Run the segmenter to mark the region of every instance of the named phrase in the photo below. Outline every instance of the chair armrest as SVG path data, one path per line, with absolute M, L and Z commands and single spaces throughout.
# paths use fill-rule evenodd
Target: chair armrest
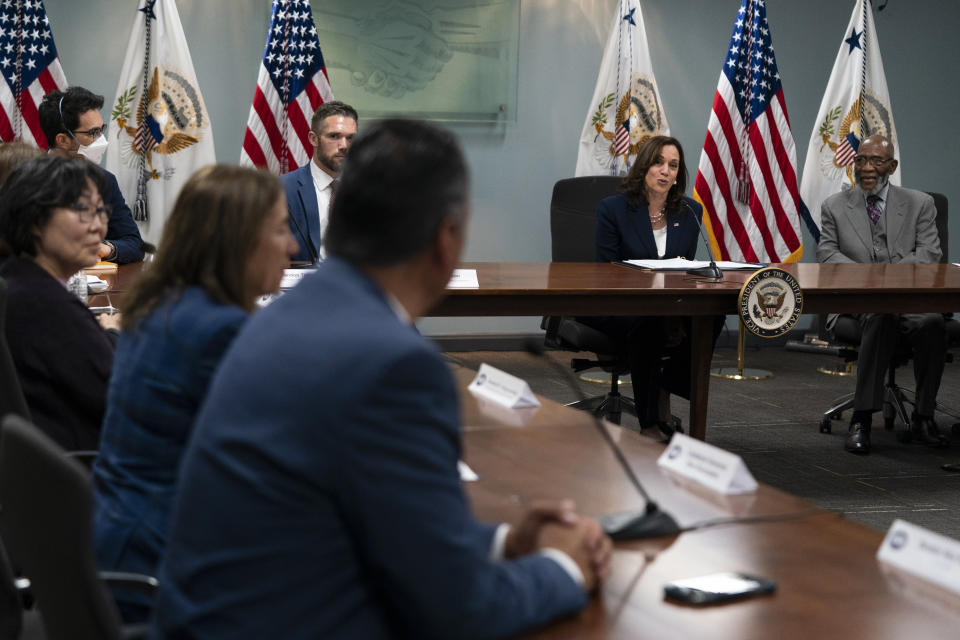
M 137 573 L 123 572 L 103 571 L 99 573 L 100 579 L 109 586 L 114 587 L 119 587 L 136 591 L 149 596 L 154 596 L 159 584 L 156 578 L 152 576 Z
M 96 459 L 99 454 L 98 450 L 77 450 L 75 451 L 68 451 L 64 453 L 65 456 L 75 460 L 89 469 Z

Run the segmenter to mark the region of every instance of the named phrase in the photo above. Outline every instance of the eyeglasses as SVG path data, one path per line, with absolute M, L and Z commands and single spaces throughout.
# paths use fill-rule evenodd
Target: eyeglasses
M 77 134 L 83 134 L 95 139 L 100 137 L 101 135 L 105 133 L 105 125 L 100 127 L 96 127 L 86 130 L 75 130 L 74 133 Z
M 862 166 L 865 164 L 869 164 L 874 167 L 881 167 L 893 158 L 886 158 L 879 156 L 861 156 L 859 155 L 854 157 L 854 164 L 858 166 Z
M 104 126 L 96 127 L 86 130 L 76 130 L 71 133 L 71 135 L 76 134 L 82 134 L 87 135 L 95 139 L 98 138 L 105 133 L 105 124 Z M 65 93 L 58 102 L 58 111 L 61 123 L 64 129 L 70 133 L 65 124 L 62 111 L 62 103 L 65 96 Z
M 77 202 L 65 206 L 75 213 L 81 223 L 87 224 L 91 222 L 96 214 L 102 224 L 107 224 L 111 211 L 109 207 L 102 205 L 98 207 L 88 204 Z

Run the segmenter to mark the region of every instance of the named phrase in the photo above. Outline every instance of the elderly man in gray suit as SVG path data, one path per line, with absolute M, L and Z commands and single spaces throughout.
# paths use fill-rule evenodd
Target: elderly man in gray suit
M 884 136 L 870 136 L 860 144 L 854 165 L 855 187 L 827 198 L 821 206 L 821 237 L 817 252 L 818 262 L 867 263 L 937 263 L 942 255 L 935 221 L 936 213 L 933 199 L 925 193 L 889 184 L 889 178 L 899 164 L 893 157 L 893 146 Z M 944 365 L 946 342 L 943 316 L 939 314 L 910 314 L 861 314 L 857 316 L 862 332 L 853 412 L 845 446 L 846 451 L 859 454 L 870 453 L 871 414 L 881 409 L 884 397 L 884 377 L 899 342 L 908 343 L 913 353 L 916 388 L 916 401 L 907 438 L 935 447 L 947 446 L 946 438 L 941 435 L 933 417 Z M 826 327 L 832 332 L 837 316 L 830 316 Z

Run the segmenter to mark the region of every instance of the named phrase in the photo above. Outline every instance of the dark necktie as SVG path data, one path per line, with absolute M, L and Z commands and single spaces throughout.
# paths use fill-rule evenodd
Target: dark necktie
M 876 195 L 869 195 L 866 200 L 867 204 L 867 212 L 872 223 L 877 223 L 882 213 L 882 211 L 879 205 L 881 198 Z

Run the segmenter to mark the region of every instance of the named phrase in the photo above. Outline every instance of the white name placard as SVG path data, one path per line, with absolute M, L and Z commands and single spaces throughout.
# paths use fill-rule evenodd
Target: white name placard
M 476 376 L 467 389 L 475 395 L 508 408 L 533 407 L 539 407 L 540 403 L 524 380 L 509 374 L 484 363 L 480 367 Z
M 452 274 L 446 288 L 455 289 L 461 289 L 480 288 L 476 269 L 455 269 Z
M 459 459 L 458 464 L 458 471 L 462 482 L 473 482 L 479 480 L 479 476 L 463 461 Z
M 893 566 L 900 570 L 943 587 L 960 595 L 960 542 L 897 518 L 891 526 L 877 553 L 878 560 Z
M 755 491 L 758 485 L 740 456 L 682 434 L 677 433 L 672 438 L 666 449 L 657 461 L 659 466 L 717 492 L 725 494 L 741 494 Z
M 302 278 L 313 271 L 312 269 L 285 269 L 281 280 L 280 287 L 283 291 L 292 288 L 299 283 Z

